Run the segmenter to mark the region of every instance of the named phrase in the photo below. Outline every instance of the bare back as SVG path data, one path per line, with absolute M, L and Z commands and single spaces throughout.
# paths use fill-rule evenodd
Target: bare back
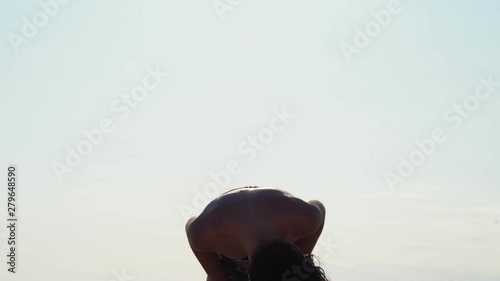
M 200 215 L 189 224 L 188 236 L 193 247 L 201 251 L 209 251 L 221 254 L 232 259 L 239 259 L 245 257 L 249 257 L 262 241 L 276 239 L 290 243 L 295 243 L 302 238 L 312 235 L 321 227 L 324 220 L 324 209 L 319 201 L 306 202 L 280 189 L 264 187 L 257 188 L 240 188 L 223 194 L 208 205 Z

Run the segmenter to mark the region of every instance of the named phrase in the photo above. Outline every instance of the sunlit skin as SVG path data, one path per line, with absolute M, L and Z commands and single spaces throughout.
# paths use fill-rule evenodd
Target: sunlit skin
M 207 274 L 207 281 L 224 281 L 235 280 L 226 274 L 227 270 L 221 262 L 217 254 L 221 254 L 231 259 L 239 259 L 248 258 L 249 262 L 240 266 L 247 271 L 252 262 L 252 254 L 259 246 L 268 241 L 277 240 L 293 244 L 297 246 L 303 254 L 310 254 L 321 234 L 324 225 L 326 210 L 322 203 L 318 200 L 304 201 L 283 190 L 267 187 L 245 188 L 226 193 L 211 202 L 198 217 L 191 218 L 186 225 L 186 231 L 189 243 L 195 255 Z

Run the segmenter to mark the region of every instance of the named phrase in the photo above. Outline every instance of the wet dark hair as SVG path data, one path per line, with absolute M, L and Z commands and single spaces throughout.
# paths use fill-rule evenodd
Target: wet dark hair
M 251 266 L 249 271 L 250 281 L 328 281 L 323 269 L 315 264 L 311 255 L 304 255 L 295 245 L 278 241 L 273 241 L 262 246 L 252 255 Z

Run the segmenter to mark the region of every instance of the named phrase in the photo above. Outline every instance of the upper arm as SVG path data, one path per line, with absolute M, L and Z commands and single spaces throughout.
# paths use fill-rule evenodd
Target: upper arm
M 309 205 L 305 207 L 302 219 L 304 223 L 303 225 L 302 234 L 295 244 L 306 254 L 311 254 L 322 232 L 324 225 L 326 214 L 326 209 L 320 201 L 316 200 L 312 200 L 306 203 Z
M 213 281 L 229 281 L 226 276 L 223 265 L 220 261 L 218 254 L 214 252 L 209 250 L 210 240 L 207 236 L 206 231 L 200 226 L 200 222 L 195 220 L 197 218 L 191 218 L 186 224 L 186 232 L 191 249 L 208 276 L 208 280 Z
M 193 248 L 192 247 L 193 252 L 205 271 L 207 275 L 209 280 L 214 281 L 229 281 L 224 270 L 223 264 L 221 263 L 217 254 L 213 252 L 205 252 L 199 251 Z

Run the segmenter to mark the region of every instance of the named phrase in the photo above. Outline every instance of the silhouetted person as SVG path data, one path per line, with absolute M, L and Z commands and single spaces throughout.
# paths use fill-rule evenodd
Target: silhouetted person
M 199 216 L 191 218 L 186 225 L 186 231 L 190 245 L 195 255 L 207 274 L 207 281 L 322 281 L 327 280 L 323 270 L 318 266 L 314 264 L 311 253 L 322 231 L 324 225 L 326 212 L 325 208 L 319 200 L 313 200 L 306 202 L 280 189 L 265 187 L 242 187 L 226 192 L 211 202 L 207 206 Z

